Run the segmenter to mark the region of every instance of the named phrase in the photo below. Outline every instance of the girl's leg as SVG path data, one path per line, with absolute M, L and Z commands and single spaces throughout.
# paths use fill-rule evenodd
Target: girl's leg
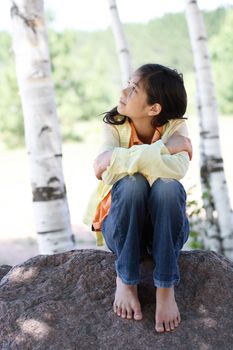
M 174 329 L 180 321 L 180 317 L 174 296 L 174 290 L 173 286 L 179 283 L 180 278 L 178 262 L 179 253 L 188 238 L 189 226 L 186 214 L 186 194 L 184 188 L 178 181 L 169 179 L 158 179 L 153 185 L 150 192 L 149 205 L 150 218 L 153 226 L 152 247 L 152 254 L 156 265 L 153 274 L 154 283 L 157 288 L 156 326 L 156 330 L 159 331 L 170 330 Z
M 110 249 L 116 254 L 116 260 L 115 264 L 117 275 L 116 283 L 117 285 L 114 304 L 113 305 L 114 311 L 119 316 L 130 319 L 134 317 L 135 320 L 140 320 L 142 316 L 140 304 L 138 299 L 137 288 L 139 281 L 140 242 L 142 230 L 145 222 L 148 197 L 150 188 L 146 179 L 140 173 L 135 175 L 126 177 L 116 183 L 112 189 L 112 199 L 111 208 L 109 213 L 103 224 L 102 229 L 106 243 Z
M 147 208 L 147 204 L 150 188 L 150 187 L 147 181 L 141 174 L 138 173 L 132 176 L 127 176 L 117 182 L 112 189 L 112 201 L 109 213 L 103 223 L 102 230 L 106 243 L 110 250 L 114 252 L 117 258 L 115 264 L 117 275 L 121 278 L 124 283 L 134 285 L 139 283 L 139 268 L 141 243 L 143 227 L 145 223 Z

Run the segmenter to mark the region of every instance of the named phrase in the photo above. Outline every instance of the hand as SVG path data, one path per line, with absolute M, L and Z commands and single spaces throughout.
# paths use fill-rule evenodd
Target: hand
M 102 174 L 110 164 L 113 151 L 107 151 L 105 152 L 100 154 L 94 161 L 94 165 L 93 165 L 96 177 L 100 180 L 102 179 Z
M 187 137 L 181 135 L 176 131 L 174 134 L 169 137 L 166 144 L 165 145 L 168 149 L 170 153 L 170 154 L 174 154 L 178 153 L 182 151 L 187 151 L 189 156 L 190 160 L 192 159 L 192 147 L 191 140 Z

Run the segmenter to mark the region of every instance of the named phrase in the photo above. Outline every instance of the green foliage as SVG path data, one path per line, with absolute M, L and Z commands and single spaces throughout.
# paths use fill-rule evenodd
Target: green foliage
M 62 125 L 62 131 L 64 139 L 70 139 L 77 140 L 77 134 L 79 120 L 88 120 L 94 118 L 99 114 L 107 110 L 114 103 L 112 96 L 111 90 L 106 82 L 110 80 L 108 76 L 108 71 L 103 64 L 107 51 L 105 46 L 98 48 L 98 38 L 94 38 L 90 33 L 80 33 L 68 31 L 62 33 L 50 32 L 49 41 L 51 51 L 53 79 L 55 84 L 56 97 L 58 112 Z M 94 48 L 95 44 L 96 50 Z
M 165 15 L 161 18 L 158 18 L 151 21 L 146 25 L 132 24 L 126 26 L 126 30 L 132 52 L 135 67 L 144 63 L 152 62 L 156 62 L 173 67 L 174 67 L 180 71 L 185 72 L 192 70 L 192 61 L 191 48 L 184 14 L 180 13 L 181 14 L 169 14 Z
M 80 135 L 79 122 L 94 119 L 100 114 L 117 104 L 121 86 L 120 70 L 113 36 L 110 29 L 96 32 L 86 32 L 66 30 L 62 32 L 55 32 L 49 29 L 49 43 L 52 65 L 52 73 L 55 89 L 57 106 L 63 138 L 79 141 L 86 135 Z M 184 73 L 185 82 L 188 92 L 192 97 L 194 89 L 193 68 L 193 61 L 184 14 L 167 14 L 161 18 L 155 19 L 144 25 L 140 24 L 125 24 L 125 29 L 132 55 L 134 68 L 146 62 L 158 62 L 175 68 Z M 232 10 L 220 9 L 212 12 L 204 13 L 209 37 L 210 50 L 214 64 L 214 70 L 220 107 L 220 111 L 226 113 L 233 113 L 233 62 L 231 58 L 233 54 L 233 35 Z M 11 39 L 9 33 L 1 32 L 0 37 L 0 97 L 0 129 L 1 137 L 0 142 L 6 142 L 11 146 L 16 146 L 23 142 L 23 119 L 15 73 L 14 60 L 11 47 Z
M 191 187 L 188 192 L 187 209 L 189 220 L 190 229 L 189 240 L 189 244 L 190 248 L 195 249 L 204 249 L 204 247 L 202 239 L 201 232 L 203 232 L 204 227 L 204 221 L 202 216 L 203 212 L 203 210 L 200 204 L 197 200 L 192 198 L 193 197 L 193 193 L 195 193 L 195 186 Z
M 18 88 L 16 79 L 15 66 L 12 53 L 11 46 L 11 42 L 10 37 L 8 33 L 2 32 L 0 36 L 0 82 L 1 80 L 0 89 L 0 142 L 4 143 L 8 145 L 8 147 L 16 147 L 22 143 L 23 133 L 24 133 L 23 118 L 19 96 Z
M 214 68 L 218 99 L 219 105 L 220 110 L 225 114 L 229 114 L 233 113 L 233 53 L 233 9 L 231 9 L 225 17 L 219 33 L 213 37 L 210 43 L 211 47 L 212 57 Z

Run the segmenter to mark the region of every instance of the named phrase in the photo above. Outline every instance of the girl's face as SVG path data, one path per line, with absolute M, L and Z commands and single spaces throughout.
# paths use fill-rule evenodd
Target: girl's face
M 157 104 L 152 105 L 148 105 L 147 100 L 147 95 L 140 77 L 139 73 L 135 72 L 129 82 L 127 88 L 123 89 L 120 97 L 117 109 L 119 113 L 123 115 L 128 117 L 133 120 L 146 118 L 150 117 L 149 120 L 159 113 L 155 113 L 154 108 Z
M 147 105 L 146 101 L 147 97 L 143 87 L 140 81 L 140 76 L 135 74 L 133 74 L 133 75 L 129 82 L 128 81 L 128 86 L 122 90 L 117 109 L 119 113 L 126 116 L 130 118 L 134 118 L 141 117 L 145 116 L 145 109 Z

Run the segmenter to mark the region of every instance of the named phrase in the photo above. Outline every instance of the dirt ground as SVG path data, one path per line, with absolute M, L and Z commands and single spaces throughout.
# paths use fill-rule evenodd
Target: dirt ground
M 6 264 L 13 265 L 20 263 L 31 257 L 39 254 L 37 245 L 34 220 L 33 208 L 31 202 L 31 194 L 29 170 L 28 166 L 27 153 L 25 149 L 8 151 L 0 150 L 0 162 L 1 166 L 0 177 L 0 265 Z M 98 183 L 93 174 L 92 164 L 97 147 L 96 145 L 100 143 L 100 134 L 97 129 L 95 138 L 92 137 L 92 142 L 72 144 L 65 144 L 63 147 L 63 166 L 72 226 L 76 241 L 76 248 L 96 248 L 94 238 L 86 226 L 82 224 L 82 218 L 89 196 Z M 233 125 L 233 118 L 223 118 L 220 123 L 221 141 L 230 196 L 233 203 L 233 170 L 231 154 L 229 150 L 233 150 L 233 139 L 232 135 Z M 193 159 L 190 166 L 188 173 L 182 181 L 186 190 L 195 185 L 195 197 L 200 199 L 199 173 L 198 166 L 199 159 L 198 154 L 198 133 L 197 122 L 194 118 L 189 124 L 190 135 L 192 139 L 194 151 Z

